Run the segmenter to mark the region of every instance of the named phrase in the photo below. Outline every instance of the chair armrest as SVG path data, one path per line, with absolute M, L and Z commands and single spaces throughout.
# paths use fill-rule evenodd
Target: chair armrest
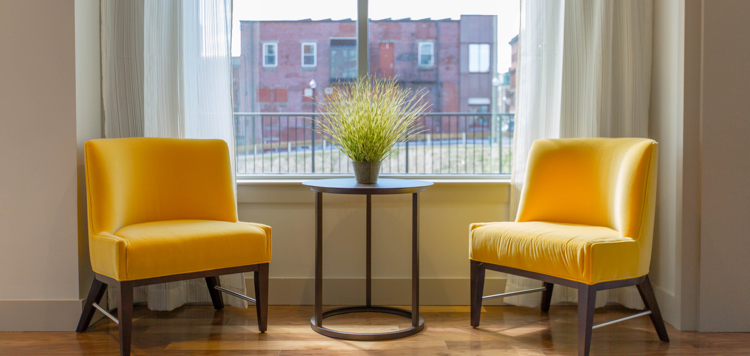
M 269 256 L 269 261 L 272 255 L 272 227 L 264 224 L 249 222 L 244 222 L 240 221 L 237 223 L 240 223 L 250 225 L 258 228 L 264 231 L 267 237 L 266 242 L 267 255 Z
M 124 275 L 126 268 L 126 264 L 127 240 L 106 232 L 101 232 L 89 237 L 89 247 L 91 264 L 94 272 L 108 276 L 117 280 L 126 280 L 128 276 Z

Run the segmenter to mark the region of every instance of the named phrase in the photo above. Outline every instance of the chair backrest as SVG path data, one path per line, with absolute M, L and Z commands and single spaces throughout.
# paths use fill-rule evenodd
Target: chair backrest
M 540 221 L 568 223 L 608 227 L 619 231 L 622 237 L 641 238 L 652 238 L 655 207 L 657 152 L 657 144 L 655 140 L 639 138 L 586 138 L 582 139 L 560 139 L 538 140 L 533 143 L 529 156 L 528 164 L 516 222 Z
M 192 219 L 237 222 L 237 212 L 233 178 L 227 144 L 222 140 L 172 139 L 156 138 L 125 138 L 121 139 L 98 139 L 85 142 L 85 157 L 89 229 L 90 235 L 105 232 L 113 234 L 123 226 L 154 221 Z

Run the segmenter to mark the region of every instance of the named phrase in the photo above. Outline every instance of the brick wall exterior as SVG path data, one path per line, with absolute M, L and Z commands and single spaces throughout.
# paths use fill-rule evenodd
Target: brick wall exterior
M 239 112 L 312 112 L 312 100 L 304 100 L 304 89 L 309 88 L 309 81 L 315 79 L 318 92 L 332 85 L 330 75 L 331 65 L 330 38 L 356 38 L 356 23 L 351 20 L 335 21 L 241 21 L 242 52 L 239 61 L 239 82 L 241 87 L 235 100 L 239 102 Z M 467 53 L 462 56 L 461 46 L 470 43 L 489 43 L 494 46 L 492 27 L 493 16 L 465 16 L 458 20 L 389 20 L 371 21 L 369 25 L 369 73 L 381 77 L 395 77 L 403 84 L 416 90 L 423 89 L 428 91 L 432 112 L 454 112 L 467 110 L 466 100 L 461 100 L 460 89 L 462 61 L 466 62 Z M 262 67 L 262 42 L 277 42 L 278 58 L 277 67 Z M 418 65 L 418 44 L 423 41 L 434 42 L 434 65 L 426 67 Z M 317 49 L 317 66 L 309 68 L 302 66 L 302 42 L 315 42 Z M 483 77 L 478 81 L 491 83 L 491 73 L 481 73 L 471 77 Z M 479 88 L 487 98 L 492 88 Z M 468 90 L 465 83 L 464 91 Z
M 493 26 L 496 16 L 462 16 L 460 20 L 409 20 L 385 20 L 371 21 L 369 25 L 369 74 L 381 77 L 392 77 L 413 90 L 426 90 L 431 112 L 468 112 L 468 98 L 484 97 L 492 98 L 492 74 L 496 68 L 487 73 L 468 73 L 468 43 L 487 43 L 491 45 L 491 61 L 495 64 L 496 40 Z M 313 101 L 304 95 L 312 79 L 317 83 L 316 97 L 336 83 L 331 78 L 331 39 L 356 39 L 356 22 L 352 20 L 329 21 L 308 21 L 241 21 L 241 54 L 239 58 L 235 91 L 235 109 L 240 112 L 313 112 Z M 304 127 L 310 123 L 304 120 L 269 119 L 261 125 L 255 125 L 256 136 L 269 136 L 285 142 L 288 135 L 311 136 Z M 316 67 L 302 67 L 302 43 L 316 43 Z M 277 64 L 274 68 L 262 66 L 264 42 L 277 44 Z M 433 42 L 433 64 L 429 66 L 419 65 L 419 42 Z M 451 119 L 445 118 L 445 122 L 425 123 L 429 132 L 440 132 L 440 126 L 451 125 Z M 261 133 L 260 128 L 273 125 L 283 129 Z M 238 126 L 239 131 L 247 130 Z

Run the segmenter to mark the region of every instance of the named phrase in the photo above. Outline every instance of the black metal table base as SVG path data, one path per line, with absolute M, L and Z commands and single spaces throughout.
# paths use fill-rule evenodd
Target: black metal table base
M 419 314 L 419 193 L 433 183 L 413 180 L 387 179 L 381 179 L 375 184 L 359 184 L 353 179 L 328 179 L 304 182 L 316 192 L 315 199 L 316 226 L 315 283 L 315 314 L 311 319 L 311 328 L 318 333 L 329 337 L 348 340 L 369 341 L 388 340 L 402 338 L 418 333 L 424 329 L 424 320 Z M 366 277 L 365 306 L 344 307 L 323 311 L 323 227 L 323 193 L 344 194 L 357 194 L 366 195 Z M 412 286 L 411 311 L 395 308 L 372 305 L 372 195 L 383 194 L 412 194 Z M 411 327 L 403 330 L 381 333 L 354 333 L 332 330 L 323 326 L 323 320 L 334 315 L 369 312 L 393 314 L 411 319 Z
M 312 329 L 318 333 L 329 337 L 347 340 L 364 341 L 377 341 L 397 339 L 413 335 L 423 330 L 424 326 L 424 320 L 422 316 L 418 316 L 418 324 L 405 329 L 391 332 L 379 333 L 356 333 L 333 330 L 325 327 L 316 325 L 315 315 L 310 320 Z M 404 309 L 379 306 L 351 306 L 332 309 L 323 312 L 322 319 L 338 315 L 353 313 L 363 313 L 368 312 L 392 314 L 412 319 L 412 312 Z

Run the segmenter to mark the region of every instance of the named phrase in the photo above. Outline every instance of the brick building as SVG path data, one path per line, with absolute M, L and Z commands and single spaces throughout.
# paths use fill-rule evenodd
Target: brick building
M 369 73 L 382 78 L 395 78 L 403 85 L 416 90 L 426 90 L 431 112 L 490 112 L 493 97 L 492 86 L 493 73 L 497 73 L 496 48 L 496 16 L 484 15 L 462 15 L 459 20 L 445 19 L 398 19 L 370 20 L 369 25 Z M 357 64 L 356 20 L 344 20 L 254 21 L 241 21 L 241 55 L 235 62 L 235 112 L 289 113 L 314 111 L 312 99 L 304 93 L 312 79 L 317 83 L 316 96 L 329 92 L 332 85 L 357 78 Z M 266 142 L 266 136 L 274 136 L 273 140 L 287 141 L 289 135 L 306 136 L 304 120 L 282 120 L 278 124 L 286 132 L 260 133 Z M 440 126 L 452 123 L 441 120 L 433 124 L 427 124 L 429 131 L 440 132 Z M 298 127 L 302 132 L 289 131 L 290 127 Z
M 508 107 L 507 112 L 515 113 L 516 85 L 516 72 L 518 60 L 518 34 L 508 43 L 511 47 L 511 66 L 508 71 L 509 79 L 509 88 L 507 98 L 507 105 Z
M 390 19 L 369 21 L 369 72 L 380 77 L 393 77 L 406 86 L 428 90 L 432 112 L 467 112 L 480 105 L 490 105 L 492 85 L 492 73 L 496 72 L 494 55 L 496 43 L 494 28 L 496 17 L 484 15 L 464 15 L 458 20 L 432 20 Z M 348 20 L 328 21 L 241 21 L 241 54 L 238 65 L 237 112 L 312 112 L 312 101 L 304 96 L 304 89 L 309 88 L 309 83 L 313 78 L 318 85 L 317 90 L 322 91 L 338 82 L 353 79 L 356 75 L 356 21 Z

